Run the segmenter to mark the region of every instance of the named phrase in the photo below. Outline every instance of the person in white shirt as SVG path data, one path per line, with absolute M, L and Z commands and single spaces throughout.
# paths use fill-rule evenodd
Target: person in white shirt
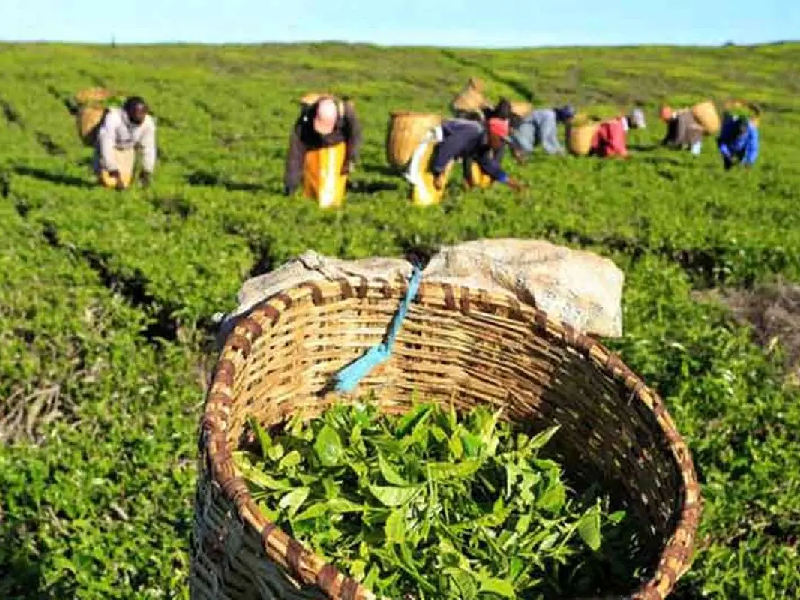
M 119 190 L 127 188 L 132 181 L 136 149 L 140 149 L 142 154 L 141 183 L 146 188 L 150 183 L 156 160 L 156 126 L 154 118 L 149 114 L 149 108 L 141 97 L 134 96 L 126 99 L 121 108 L 115 107 L 109 108 L 98 131 L 95 145 L 94 168 L 101 182 L 108 187 L 114 187 Z

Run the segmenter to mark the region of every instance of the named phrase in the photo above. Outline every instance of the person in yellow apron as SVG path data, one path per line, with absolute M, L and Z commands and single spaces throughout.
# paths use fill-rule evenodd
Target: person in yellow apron
M 405 178 L 413 185 L 412 200 L 417 205 L 437 204 L 440 200 L 454 160 L 464 160 L 467 184 L 485 187 L 494 182 L 502 183 L 518 191 L 524 189 L 524 185 L 509 177 L 500 165 L 501 153 L 508 140 L 510 120 L 495 116 L 488 119 L 486 123 L 462 119 L 448 119 L 438 127 L 431 130 L 412 156 Z
M 284 178 L 284 192 L 287 196 L 295 193 L 301 185 L 305 197 L 316 199 L 321 207 L 339 206 L 344 198 L 347 180 L 358 157 L 362 141 L 361 126 L 351 103 L 341 101 L 329 96 L 322 96 L 309 106 L 305 108 L 296 122 L 291 135 L 288 153 L 286 158 Z

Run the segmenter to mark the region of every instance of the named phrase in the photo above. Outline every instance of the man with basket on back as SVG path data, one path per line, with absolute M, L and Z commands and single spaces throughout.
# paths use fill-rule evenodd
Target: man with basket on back
M 667 125 L 667 130 L 661 144 L 662 146 L 677 149 L 689 149 L 693 155 L 699 155 L 701 150 L 704 132 L 703 126 L 698 122 L 690 108 L 675 110 L 668 106 L 662 106 L 660 113 L 660 118 Z
M 93 164 L 94 169 L 100 183 L 107 187 L 122 190 L 128 188 L 133 178 L 136 148 L 141 149 L 142 159 L 141 182 L 144 187 L 149 186 L 155 166 L 157 153 L 156 146 L 156 124 L 145 101 L 140 96 L 133 96 L 126 99 L 122 107 L 108 107 L 97 128 L 94 143 L 95 150 Z

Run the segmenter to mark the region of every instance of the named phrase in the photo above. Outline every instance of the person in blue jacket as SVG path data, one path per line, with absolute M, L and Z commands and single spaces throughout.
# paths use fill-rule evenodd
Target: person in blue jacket
M 720 134 L 717 140 L 717 145 L 722 156 L 725 170 L 729 170 L 733 165 L 737 161 L 746 168 L 752 167 L 756 161 L 759 153 L 759 136 L 757 128 L 744 116 L 734 116 L 727 113 L 724 118 Z
M 492 116 L 485 123 L 463 119 L 450 119 L 443 122 L 441 126 L 443 138 L 436 150 L 431 165 L 431 171 L 434 176 L 434 185 L 439 191 L 445 186 L 444 173 L 447 166 L 452 160 L 462 160 L 466 163 L 475 161 L 483 171 L 495 181 L 502 183 L 516 190 L 522 190 L 524 186 L 508 176 L 501 166 L 498 157 L 507 142 L 509 131 L 509 120 L 500 116 Z

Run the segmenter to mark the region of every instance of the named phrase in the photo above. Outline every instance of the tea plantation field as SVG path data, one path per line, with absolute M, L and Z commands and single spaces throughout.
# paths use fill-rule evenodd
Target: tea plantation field
M 612 258 L 625 271 L 624 338 L 607 342 L 662 395 L 693 452 L 706 501 L 694 565 L 675 590 L 673 598 L 794 598 L 800 596 L 800 391 L 791 382 L 792 361 L 785 346 L 755 332 L 713 297 L 720 287 L 746 296 L 779 279 L 800 284 L 800 44 L 705 49 L 643 48 L 494 51 L 395 49 L 345 45 L 261 46 L 86 47 L 54 45 L 0 45 L 0 440 L 0 598 L 186 598 L 198 425 L 212 356 L 213 314 L 233 309 L 240 282 L 308 249 L 348 258 L 384 255 L 482 237 L 532 237 L 589 249 Z M 488 95 L 545 104 L 568 101 L 591 111 L 641 103 L 649 126 L 630 135 L 633 156 L 627 162 L 541 155 L 510 170 L 530 185 L 521 195 L 504 188 L 466 192 L 454 187 L 440 207 L 410 208 L 406 182 L 387 171 L 383 147 L 389 110 L 446 111 L 450 99 L 472 75 L 485 79 Z M 322 213 L 314 202 L 281 196 L 284 152 L 301 94 L 328 89 L 352 96 L 365 126 L 366 144 L 343 210 Z M 81 146 L 64 101 L 82 88 L 99 84 L 146 97 L 157 117 L 160 155 L 152 188 L 121 193 L 96 189 L 90 170 L 91 150 Z M 664 133 L 656 112 L 664 99 L 675 106 L 708 98 L 743 97 L 763 105 L 762 152 L 755 169 L 724 171 L 711 138 L 699 158 L 654 147 Z

